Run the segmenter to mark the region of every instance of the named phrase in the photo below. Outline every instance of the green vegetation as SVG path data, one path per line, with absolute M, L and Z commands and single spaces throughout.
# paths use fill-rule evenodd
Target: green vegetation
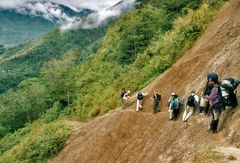
M 25 126 L 26 123 L 31 123 L 36 120 L 57 102 L 59 101 L 58 109 L 60 109 L 68 106 L 74 102 L 72 101 L 76 98 L 74 92 L 76 91 L 75 80 L 74 74 L 76 71 L 75 63 L 77 59 L 71 55 L 65 55 L 60 59 L 56 59 L 49 62 L 48 66 L 42 69 L 42 78 L 31 78 L 24 81 L 20 83 L 16 91 L 8 91 L 5 95 L 1 97 L 0 122 L 2 130 L 5 131 L 12 132 Z M 58 116 L 55 117 L 57 120 Z
M 4 96 L 2 97 L 1 101 L 2 103 L 0 113 L 0 123 L 5 126 L 7 130 L 11 132 L 16 131 L 14 130 L 24 127 L 25 123 L 30 123 L 39 118 L 40 114 L 50 107 L 48 104 L 49 96 L 48 92 L 44 85 L 42 85 L 40 81 L 37 80 L 39 79 L 29 79 L 25 81 L 24 81 L 19 85 L 19 89 L 17 91 L 13 92 L 9 92 Z
M 187 51 L 206 28 L 208 24 L 212 20 L 215 13 L 225 0 L 207 0 L 203 1 L 197 0 L 186 0 L 182 1 L 174 0 L 167 1 L 161 0 L 139 0 L 142 4 L 138 5 L 137 9 L 122 16 L 110 27 L 102 40 L 101 36 L 105 34 L 106 27 L 87 31 L 79 30 L 66 33 L 62 35 L 56 30 L 41 38 L 28 44 L 11 49 L 1 55 L 0 71 L 5 72 L 12 66 L 10 70 L 0 81 L 6 88 L 0 92 L 5 92 L 0 99 L 0 129 L 1 133 L 0 148 L 0 162 L 9 161 L 32 162 L 45 161 L 51 158 L 61 149 L 71 130 L 75 125 L 64 124 L 63 119 L 85 120 L 105 113 L 119 106 L 119 90 L 123 87 L 136 91 L 141 89 L 152 81 L 160 74 L 170 67 Z M 8 88 L 16 88 L 9 91 Z
M 95 29 L 89 30 L 82 30 L 82 29 L 71 31 L 66 33 L 62 33 L 57 29 L 38 39 L 29 43 L 21 45 L 17 47 L 9 49 L 4 53 L 0 57 L 0 94 L 6 91 L 11 88 L 15 89 L 21 81 L 31 77 L 38 77 L 40 74 L 40 68 L 44 65 L 50 60 L 55 58 L 59 58 L 63 55 L 68 52 L 75 53 L 79 64 L 85 61 L 88 57 L 96 52 L 98 48 L 100 42 L 106 31 L 107 26 L 108 26 L 113 22 L 109 22 L 109 23 L 101 27 Z
M 77 99 L 74 103 L 73 109 L 74 115 L 78 115 L 81 119 L 88 118 L 92 111 L 100 109 L 100 115 L 118 106 L 119 98 L 119 90 L 123 87 L 136 91 L 144 87 L 173 64 L 191 47 L 193 43 L 206 28 L 208 23 L 212 20 L 214 13 L 214 7 L 210 6 L 205 2 L 197 11 L 189 10 L 186 16 L 172 20 L 173 28 L 164 31 L 164 25 L 159 20 L 159 28 L 156 28 L 155 32 L 152 37 L 148 40 L 146 44 L 133 44 L 133 48 L 128 49 L 138 49 L 131 51 L 123 51 L 126 44 L 130 45 L 135 30 L 137 29 L 131 27 L 136 25 L 138 26 L 142 21 L 138 18 L 140 10 L 142 15 L 148 17 L 149 11 L 150 10 L 153 16 L 148 19 L 148 24 L 152 24 L 152 30 L 154 30 L 155 21 L 154 17 L 165 20 L 161 17 L 159 18 L 159 14 L 154 14 L 154 9 L 150 8 L 149 5 L 123 16 L 116 24 L 116 25 L 109 29 L 101 45 L 101 48 L 98 52 L 97 56 L 93 58 L 81 66 L 77 75 L 79 80 L 77 81 L 78 91 L 82 94 L 79 94 Z M 127 31 L 132 29 L 132 34 L 122 36 L 122 29 Z M 142 37 L 142 33 L 138 33 L 134 37 Z M 159 8 L 160 14 L 163 14 L 162 9 Z M 134 22 L 131 17 L 135 17 Z M 129 58 L 123 62 L 124 58 Z
M 0 157 L 0 162 L 36 162 L 37 160 L 43 162 L 47 162 L 47 159 L 52 157 L 64 147 L 64 142 L 68 139 L 71 130 L 79 125 L 78 123 L 73 123 L 66 121 L 58 121 L 52 123 L 46 124 L 42 122 L 33 123 L 32 125 L 22 129 L 15 133 L 6 135 L 3 139 L 0 140 L 1 143 L 0 148 L 1 153 L 5 152 L 3 156 Z

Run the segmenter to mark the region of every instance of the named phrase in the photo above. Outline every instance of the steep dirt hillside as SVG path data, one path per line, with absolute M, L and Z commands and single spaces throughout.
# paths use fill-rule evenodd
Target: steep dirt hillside
M 166 102 L 170 93 L 174 91 L 181 97 L 185 98 L 189 92 L 194 88 L 199 94 L 206 83 L 206 74 L 211 71 L 218 72 L 221 78 L 230 76 L 240 79 L 240 0 L 232 0 L 218 13 L 216 18 L 190 51 L 170 69 L 161 75 L 150 85 L 143 90 L 151 93 L 146 100 L 143 111 L 137 113 L 134 111 L 135 103 L 124 110 L 119 110 L 113 111 L 101 117 L 99 117 L 83 125 L 73 133 L 66 146 L 52 162 L 108 162 L 110 163 L 117 162 L 184 162 L 193 161 L 197 150 L 206 145 L 211 145 L 224 147 L 230 145 L 225 140 L 221 133 L 219 134 L 211 135 L 206 132 L 210 118 L 203 117 L 196 115 L 190 119 L 189 123 L 184 123 L 179 120 L 175 122 L 169 120 L 168 117 Z M 160 91 L 163 97 L 161 105 L 161 112 L 155 115 L 152 114 L 152 101 L 149 99 L 153 90 Z M 229 140 L 232 140 L 230 136 Z

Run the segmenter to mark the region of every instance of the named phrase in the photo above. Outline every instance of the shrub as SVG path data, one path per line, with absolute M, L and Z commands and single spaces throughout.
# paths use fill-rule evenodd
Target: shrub
M 15 142 L 18 141 L 17 143 L 14 143 L 15 146 L 4 144 L 10 148 L 4 150 L 4 155 L 0 158 L 0 162 L 17 162 L 15 161 L 22 162 L 47 162 L 47 160 L 51 158 L 61 150 L 64 146 L 65 142 L 70 134 L 71 129 L 75 127 L 76 127 L 77 124 L 71 125 L 63 121 L 59 121 L 57 122 L 52 123 L 48 124 L 46 124 L 39 122 L 35 122 L 32 126 L 31 124 L 30 132 L 25 134 L 21 136 L 21 130 L 15 133 L 15 136 L 12 135 L 8 137 L 4 138 L 4 139 L 8 141 L 15 139 Z

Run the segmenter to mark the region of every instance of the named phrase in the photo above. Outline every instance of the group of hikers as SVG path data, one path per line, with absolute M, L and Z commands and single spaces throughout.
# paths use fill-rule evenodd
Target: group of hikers
M 218 126 L 219 120 L 223 111 L 228 110 L 235 108 L 238 104 L 236 92 L 237 88 L 240 83 L 240 81 L 232 78 L 225 78 L 220 82 L 217 73 L 209 73 L 207 76 L 207 83 L 202 93 L 199 97 L 194 90 L 191 91 L 188 97 L 186 102 L 186 106 L 183 113 L 182 121 L 187 122 L 194 113 L 197 108 L 198 114 L 207 116 L 212 115 L 212 119 L 210 124 L 210 128 L 208 130 L 209 133 L 217 133 Z M 168 105 L 169 119 L 172 120 L 177 120 L 180 114 L 180 110 L 184 109 L 184 101 L 179 98 L 177 94 L 173 92 L 170 96 L 168 101 Z M 136 112 L 139 112 L 143 107 L 142 105 L 143 101 L 148 94 L 149 93 L 138 92 L 136 96 Z M 161 94 L 155 92 L 152 98 L 153 102 L 153 114 L 160 112 L 159 105 L 161 98 Z M 122 101 L 125 105 L 128 100 L 133 98 L 130 91 L 125 91 L 125 89 L 121 89 L 121 95 Z

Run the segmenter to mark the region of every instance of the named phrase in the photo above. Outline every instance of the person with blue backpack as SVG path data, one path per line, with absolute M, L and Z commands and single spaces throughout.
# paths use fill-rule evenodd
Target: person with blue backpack
M 168 108 L 169 115 L 169 119 L 172 120 L 177 120 L 178 117 L 180 113 L 180 110 L 183 106 L 184 105 L 182 100 L 179 99 L 178 95 L 177 95 L 174 93 L 172 93 L 168 101 L 169 109 Z
M 137 95 L 137 99 L 136 112 L 140 111 L 141 109 L 142 111 L 143 106 L 142 108 L 142 104 L 144 97 L 148 95 L 148 93 L 146 93 L 138 92 Z
M 187 122 L 189 118 L 193 115 L 195 108 L 197 108 L 199 103 L 199 99 L 198 95 L 196 95 L 195 91 L 192 91 L 190 96 L 188 98 L 187 102 L 187 106 L 183 114 L 183 118 L 182 120 L 183 122 Z

